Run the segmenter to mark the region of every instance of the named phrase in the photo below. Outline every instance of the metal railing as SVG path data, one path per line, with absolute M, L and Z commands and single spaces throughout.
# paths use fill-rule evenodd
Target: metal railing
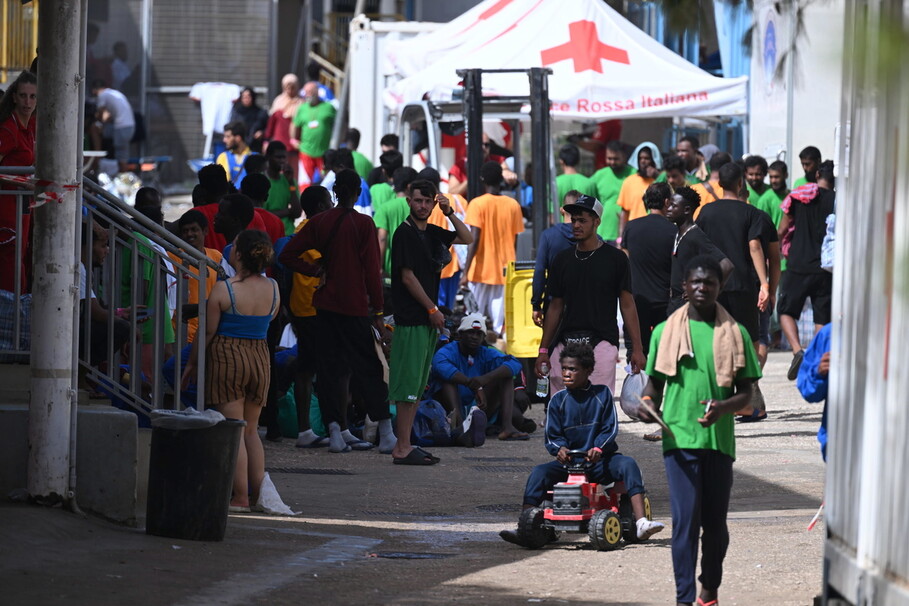
M 180 408 L 180 379 L 192 330 L 188 321 L 193 311 L 185 307 L 190 300 L 198 300 L 198 326 L 205 326 L 206 295 L 213 277 L 222 271 L 217 263 L 90 180 L 85 178 L 83 186 L 82 212 L 73 226 L 82 236 L 81 254 L 74 265 L 83 264 L 85 281 L 73 346 L 77 357 L 80 386 L 104 393 L 118 406 L 144 414 L 154 408 Z M 30 294 L 3 293 L 3 338 L 0 342 L 0 361 L 26 362 L 30 353 L 29 316 Z M 0 193 L 15 195 L 17 199 L 17 235 L 22 232 L 22 212 L 34 191 L 11 191 L 5 186 Z M 204 401 L 205 358 L 200 354 L 197 375 L 197 401 Z M 104 312 L 92 317 L 92 295 L 96 298 Z M 107 239 L 109 248 L 93 245 L 95 236 Z M 204 330 L 195 330 L 195 336 L 204 352 Z M 165 365 L 175 367 L 170 381 L 165 381 Z M 31 168 L 10 171 L 4 167 L 0 174 L 30 172 Z M 22 250 L 16 249 L 16 268 L 20 267 Z M 175 397 L 171 400 L 171 392 L 166 383 L 174 384 Z M 80 272 L 75 277 L 78 285 Z

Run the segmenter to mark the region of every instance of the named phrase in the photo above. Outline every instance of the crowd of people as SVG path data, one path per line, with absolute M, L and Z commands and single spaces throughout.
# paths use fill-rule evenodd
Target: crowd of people
M 231 504 L 239 512 L 255 506 L 264 475 L 264 452 L 257 429 L 263 422 L 267 439 L 279 439 L 277 400 L 286 391 L 296 400 L 297 446 L 338 453 L 376 448 L 398 465 L 434 465 L 441 459 L 411 437 L 421 401 L 439 402 L 450 428 L 450 444 L 481 446 L 489 434 L 501 440 L 526 440 L 537 424 L 523 415 L 528 405 L 522 362 L 505 353 L 504 267 L 516 259 L 517 236 L 525 230 L 525 214 L 514 193 L 522 188 L 499 133 L 484 133 L 483 194 L 468 201 L 464 158 L 457 158 L 445 181 L 436 169 L 409 167 L 394 135 L 383 136 L 376 166 L 358 149 L 360 134 L 350 127 L 339 149 L 328 148 L 336 113 L 319 83 L 288 76 L 269 110 L 258 107 L 254 90 L 244 89 L 223 135 L 224 151 L 199 171 L 192 208 L 168 228 L 224 269 L 226 279 L 205 281 L 206 323 L 185 312 L 186 328 L 170 331 L 164 374 L 185 405 L 215 407 L 229 417 L 246 419 Z M 728 537 L 725 521 L 735 454 L 734 421 L 759 422 L 769 415 L 758 383 L 770 349 L 790 345 L 793 355 L 787 378 L 795 380 L 805 357 L 797 322 L 809 298 L 816 328 L 830 323 L 832 277 L 820 257 L 835 199 L 833 165 L 811 146 L 799 154 L 804 175 L 791 184 L 787 164 L 752 154 L 737 162 L 730 154 L 685 135 L 671 151 L 646 141 L 634 148 L 615 139 L 601 144 L 596 170 L 583 175 L 583 150 L 571 142 L 558 152 L 557 201 L 565 222 L 549 226 L 538 242 L 530 303 L 542 336 L 532 378 L 549 379 L 551 398 L 544 432 L 553 463 L 536 469 L 529 479 L 523 506 L 532 508 L 561 476 L 568 449 L 584 449 L 603 481 L 623 480 L 630 491 L 641 540 L 663 528 L 642 514 L 643 483 L 635 461 L 619 454 L 615 442 L 616 369 L 624 355 L 630 374 L 646 372 L 650 380 L 641 396 L 653 405 L 639 419 L 652 422 L 659 413 L 673 433 L 644 436 L 663 443 L 673 522 L 673 551 L 679 604 L 695 602 L 694 564 L 700 536 L 704 555 L 699 604 L 715 603 Z M 10 87 L 0 103 L 0 167 L 33 165 L 36 79 L 25 72 Z M 28 232 L 27 212 L 18 233 L 10 200 L 0 200 L 2 289 L 13 290 L 13 275 L 20 274 L 22 293 L 28 290 L 28 268 L 13 269 Z M 115 319 L 84 287 L 80 297 L 92 305 L 93 365 L 105 356 L 108 326 L 114 325 L 115 349 L 124 344 L 123 318 L 157 303 L 124 299 Z M 117 119 L 118 93 L 99 79 L 91 86 L 112 125 L 116 160 L 122 165 L 134 125 Z M 104 265 L 110 245 L 105 229 L 86 228 L 82 269 Z M 160 194 L 148 187 L 137 196 L 136 209 L 163 226 Z M 207 356 L 205 402 L 197 402 L 194 384 L 199 355 Z M 186 335 L 182 356 L 173 356 L 174 331 Z M 186 305 L 198 307 L 202 293 L 189 289 Z M 520 542 L 516 533 L 504 532 L 505 540 Z M 200 330 L 205 336 L 205 352 L 198 347 Z

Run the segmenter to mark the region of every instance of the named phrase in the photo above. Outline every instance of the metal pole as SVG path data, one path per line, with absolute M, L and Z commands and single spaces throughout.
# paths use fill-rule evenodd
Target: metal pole
M 464 82 L 463 111 L 465 118 L 465 132 L 467 147 L 467 161 L 466 165 L 468 182 L 467 199 L 472 200 L 483 193 L 480 175 L 480 171 L 484 156 L 482 146 L 483 121 L 482 69 L 458 70 L 458 74 Z
M 148 130 L 149 123 L 148 118 L 148 88 L 152 42 L 153 0 L 142 0 L 141 35 L 142 55 L 140 63 L 139 102 L 139 112 L 146 121 L 146 130 Z M 140 157 L 145 155 L 148 137 L 148 133 L 140 144 Z
M 73 217 L 75 216 L 76 191 L 64 187 L 79 184 L 79 171 L 75 165 L 80 139 L 76 128 L 81 110 L 78 104 L 83 75 L 80 71 L 80 31 L 72 25 L 82 23 L 80 1 L 57 1 L 39 4 L 39 43 L 42 57 L 40 75 L 41 96 L 37 109 L 36 177 L 51 184 L 36 187 L 36 201 L 45 193 L 55 197 L 34 210 L 33 312 L 31 370 L 31 394 L 29 416 L 28 491 L 39 502 L 56 503 L 69 498 L 69 471 L 72 395 L 72 343 L 75 336 L 73 316 L 69 311 L 76 303 Z
M 345 58 L 344 73 L 339 99 L 339 106 L 333 127 L 331 141 L 332 147 L 338 148 L 340 144 L 341 133 L 346 117 L 346 113 L 348 102 L 351 62 L 351 49 L 349 48 Z M 365 12 L 365 0 L 357 0 L 354 12 L 354 18 Z M 409 156 L 405 154 L 405 160 L 409 165 Z
M 548 227 L 549 207 L 552 198 L 550 162 L 551 140 L 550 102 L 548 92 L 548 75 L 552 71 L 546 68 L 530 68 L 531 139 L 533 184 L 533 252 L 535 256 L 541 234 Z M 555 201 L 556 205 L 561 201 Z
M 295 74 L 299 73 L 299 64 L 301 53 L 308 55 L 309 47 L 309 26 L 311 10 L 310 0 L 302 0 L 298 20 L 295 42 L 291 67 L 290 72 Z

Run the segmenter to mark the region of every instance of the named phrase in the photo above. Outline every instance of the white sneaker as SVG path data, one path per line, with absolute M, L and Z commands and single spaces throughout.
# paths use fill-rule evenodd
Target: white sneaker
M 648 539 L 653 535 L 661 531 L 665 528 L 665 524 L 643 518 L 639 518 L 636 523 L 637 529 L 637 536 L 640 541 L 644 541 Z

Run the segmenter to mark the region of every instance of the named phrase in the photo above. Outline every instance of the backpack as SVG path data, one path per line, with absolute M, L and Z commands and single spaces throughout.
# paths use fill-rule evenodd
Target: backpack
M 423 400 L 418 406 L 412 430 L 412 443 L 417 446 L 447 446 L 451 444 L 451 429 L 446 412 L 442 405 L 434 400 Z

